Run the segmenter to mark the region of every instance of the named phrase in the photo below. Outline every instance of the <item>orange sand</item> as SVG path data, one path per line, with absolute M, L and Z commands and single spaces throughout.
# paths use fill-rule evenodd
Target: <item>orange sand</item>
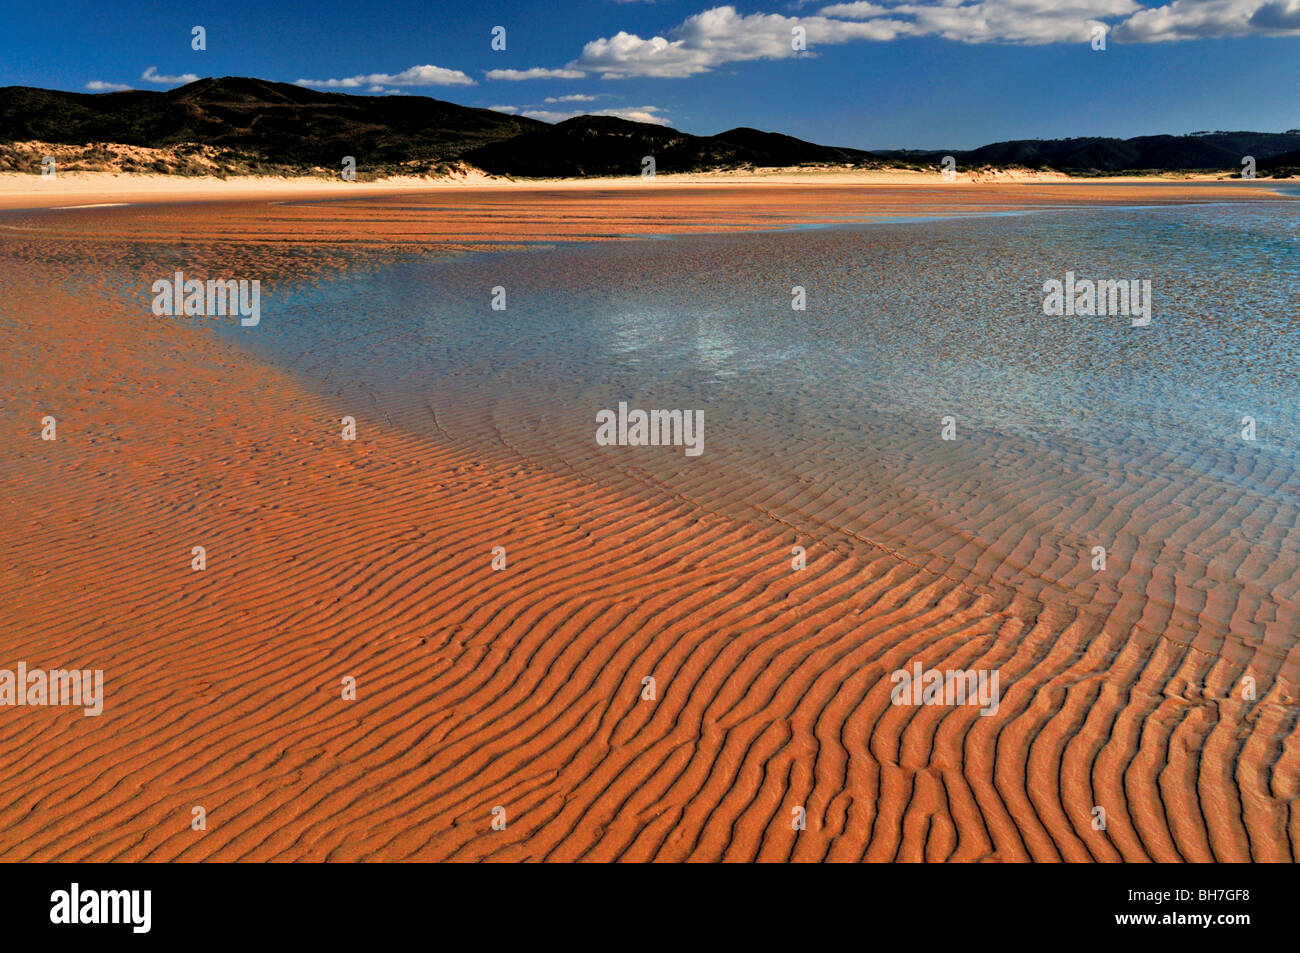
M 301 247 L 365 255 L 549 236 L 604 238 L 644 231 L 756 227 L 852 215 L 924 214 L 970 206 L 1177 200 L 1174 189 L 1020 186 L 943 189 L 726 188 L 650 193 L 485 191 L 391 197 L 407 213 L 367 222 L 356 205 L 238 203 L 54 212 L 0 220 L 0 365 L 0 523 L 6 532 L 0 574 L 0 665 L 103 667 L 108 700 L 97 719 L 65 708 L 0 708 L 0 860 L 1291 860 L 1299 836 L 1294 662 L 1249 720 L 1235 717 L 1228 682 L 1205 649 L 1065 626 L 1034 599 L 996 600 L 885 554 L 812 547 L 807 572 L 790 573 L 788 532 L 693 509 L 671 496 L 635 498 L 498 455 L 477 457 L 446 444 L 368 425 L 354 444 L 339 440 L 340 408 L 198 326 L 154 318 L 109 296 L 99 276 L 119 267 L 163 275 L 178 257 L 190 268 L 299 275 L 345 267 L 343 255 L 302 258 Z M 1016 686 L 994 718 L 970 708 L 891 707 L 886 676 L 920 644 L 953 667 L 993 659 Z M 124 238 L 155 240 L 150 261 L 126 260 Z M 1221 698 L 1220 720 L 1206 723 L 1198 692 Z M 508 546 L 509 570 L 490 571 L 492 546 Z M 58 441 L 38 439 L 43 415 L 58 417 Z M 190 571 L 191 546 L 207 546 L 208 570 Z M 1091 829 L 1092 805 L 1108 805 L 1108 831 Z M 640 701 L 643 675 L 658 680 L 657 701 Z M 340 700 L 343 677 L 357 678 L 358 700 Z M 791 831 L 794 805 L 807 807 L 807 830 Z M 206 808 L 207 830 L 190 829 L 193 806 Z M 507 829 L 491 830 L 496 805 L 507 808 Z

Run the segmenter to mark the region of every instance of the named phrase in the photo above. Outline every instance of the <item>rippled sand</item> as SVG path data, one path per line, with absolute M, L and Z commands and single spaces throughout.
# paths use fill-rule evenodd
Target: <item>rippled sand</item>
M 4 551 L 0 665 L 103 667 L 108 698 L 98 719 L 59 708 L 0 708 L 0 859 L 1294 860 L 1297 822 L 1297 503 L 1290 313 L 1271 313 L 1296 219 L 1239 214 L 1139 222 L 1141 248 L 1175 227 L 1182 246 L 1146 262 L 1161 273 L 1214 277 L 1208 232 L 1249 231 L 1262 273 L 1224 277 L 1249 311 L 1239 315 L 1204 285 L 1167 287 L 1168 321 L 1205 322 L 1200 356 L 1177 335 L 1107 370 L 1119 348 L 1103 326 L 1066 329 L 1069 347 L 1007 329 L 1008 293 L 1082 260 L 1103 269 L 1110 233 L 1090 217 L 1042 232 L 990 212 L 1268 198 L 1256 190 L 1105 185 L 913 189 L 724 189 L 652 194 L 466 193 L 330 203 L 250 203 L 13 213 L 0 220 Z M 590 410 L 630 396 L 673 398 L 698 399 L 709 415 L 704 457 L 609 454 L 589 441 Z M 247 330 L 151 317 L 146 286 L 179 267 L 197 275 L 265 276 L 264 326 Z M 888 674 L 919 659 L 928 667 L 1000 670 L 1000 708 L 891 706 Z M 1150 413 L 1120 415 L 1144 390 L 1119 393 L 1045 436 L 1035 415 L 1093 379 L 1201 381 L 1220 365 L 1223 390 L 1150 394 Z M 1239 396 L 1267 407 L 1269 445 L 1249 454 L 1210 433 L 1173 441 L 1186 418 Z M 925 216 L 958 216 L 935 226 L 687 238 L 680 243 L 609 242 L 640 233 L 691 234 Z M 1239 375 L 1228 368 L 1236 332 L 1276 348 Z M 811 269 L 815 307 L 794 322 L 787 287 Z M 934 440 L 939 413 L 957 401 L 963 441 Z M 510 318 L 481 309 L 495 280 L 512 289 Z M 959 315 L 932 314 L 936 286 L 961 292 Z M 1101 539 L 1114 552 L 1108 573 L 1092 572 L 1087 553 Z M 945 348 L 958 318 L 983 345 Z M 359 440 L 339 440 L 341 415 L 358 417 Z M 38 439 L 43 415 L 59 418 L 58 441 Z M 776 362 L 782 340 L 818 342 Z M 190 548 L 207 546 L 208 569 L 191 572 Z M 791 546 L 807 548 L 807 569 L 791 571 Z M 339 699 L 344 676 L 358 679 L 357 701 Z M 189 828 L 194 805 L 207 809 L 208 830 Z M 1021 353 L 991 377 L 983 361 Z M 806 831 L 791 830 L 792 808 L 806 808 Z M 508 551 L 506 571 L 490 569 L 496 545 Z M 493 807 L 506 807 L 507 829 L 492 830 Z

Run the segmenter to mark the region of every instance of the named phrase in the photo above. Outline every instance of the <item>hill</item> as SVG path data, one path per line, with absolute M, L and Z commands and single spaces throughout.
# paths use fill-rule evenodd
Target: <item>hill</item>
M 1260 174 L 1295 174 L 1300 129 L 1283 133 L 1223 132 L 1147 136 L 1125 139 L 1095 137 L 997 142 L 971 150 L 899 150 L 879 152 L 819 145 L 785 135 L 743 127 L 710 136 L 696 136 L 669 127 L 604 116 L 580 116 L 556 124 L 420 96 L 365 96 L 326 92 L 252 78 L 203 79 L 169 91 L 129 91 L 93 94 L 14 87 L 0 88 L 0 169 L 38 171 L 42 150 L 58 144 L 60 169 L 106 167 L 187 174 L 337 171 L 344 156 L 355 156 L 360 178 L 402 173 L 442 173 L 473 166 L 491 174 L 524 177 L 639 175 L 644 156 L 653 156 L 658 173 L 805 166 L 877 168 L 889 162 L 920 168 L 936 168 L 944 155 L 952 155 L 963 171 L 985 167 L 1038 169 L 1082 175 L 1191 170 L 1240 171 L 1243 156 L 1255 156 Z
M 486 143 L 508 139 L 546 125 L 538 121 L 422 97 L 390 96 L 357 96 L 317 91 L 289 84 L 230 77 L 201 80 L 166 92 L 148 91 L 84 94 L 19 87 L 0 88 L 0 142 L 31 141 L 76 144 L 112 142 L 158 149 L 185 144 L 217 147 L 254 162 L 305 170 L 311 167 L 338 169 L 344 155 L 354 155 L 362 168 L 392 170 L 413 165 L 430 169 L 456 161 L 463 153 Z
M 603 116 L 579 116 L 507 141 L 493 143 L 465 153 L 464 159 L 492 174 L 540 177 L 641 174 L 643 156 L 654 156 L 656 172 L 689 172 L 758 167 L 786 167 L 836 164 L 881 165 L 880 160 L 869 152 L 816 145 L 788 136 L 741 127 L 710 137 L 693 136 L 668 127 Z
M 1127 139 L 1091 137 L 1050 140 L 1013 140 L 994 143 L 971 150 L 900 150 L 878 152 L 883 157 L 903 159 L 916 163 L 939 163 L 944 155 L 952 155 L 960 167 L 999 166 L 1019 166 L 1078 174 L 1112 174 L 1126 172 L 1199 170 L 1240 170 L 1243 157 L 1253 155 L 1260 164 L 1274 156 L 1300 148 L 1300 131 L 1291 130 L 1283 133 L 1231 132 L 1201 133 L 1181 136 L 1163 135 L 1144 136 Z
M 820 146 L 782 135 L 743 128 L 708 137 L 693 136 L 667 127 L 602 116 L 582 116 L 553 125 L 533 119 L 416 96 L 365 96 L 323 92 L 288 84 L 245 78 L 203 79 L 169 91 L 132 91 L 92 94 L 14 87 L 0 88 L 0 144 L 33 142 L 100 147 L 75 154 L 83 166 L 119 154 L 101 144 L 118 143 L 151 151 L 136 161 L 161 171 L 304 171 L 339 168 L 343 155 L 353 155 L 364 175 L 442 171 L 467 162 L 493 174 L 516 176 L 573 176 L 638 174 L 643 156 L 654 155 L 658 171 L 691 171 L 769 166 L 871 163 L 875 158 L 864 151 Z M 0 162 L 32 172 L 40 158 L 0 149 Z

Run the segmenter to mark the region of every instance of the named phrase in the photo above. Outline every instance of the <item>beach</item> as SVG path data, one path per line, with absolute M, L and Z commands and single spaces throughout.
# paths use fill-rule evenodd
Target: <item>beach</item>
M 346 181 L 334 176 L 184 176 L 106 171 L 67 171 L 49 179 L 26 173 L 0 172 L 0 209 L 13 209 L 139 202 L 199 202 L 246 199 L 333 198 L 421 192 L 505 190 L 529 193 L 540 189 L 590 193 L 593 189 L 640 190 L 669 186 L 675 189 L 794 186 L 806 189 L 852 186 L 915 186 L 960 187 L 1017 184 L 1127 185 L 1132 186 L 1214 184 L 1227 188 L 1273 185 L 1270 179 L 1247 183 L 1226 181 L 1221 174 L 1190 173 L 1151 175 L 1113 175 L 1098 179 L 1073 177 L 1059 172 L 1018 169 L 992 169 L 956 172 L 948 178 L 937 172 L 904 169 L 852 170 L 791 168 L 660 174 L 654 177 L 618 176 L 595 178 L 520 179 L 488 175 L 474 169 L 447 176 L 390 176 L 369 181 Z
M 1034 312 L 1042 281 L 1091 264 L 1051 245 L 1080 216 L 1098 274 L 1107 274 L 1108 210 L 1122 216 L 1135 249 L 1159 248 L 1171 225 L 1229 243 L 1235 255 L 1285 255 L 1290 200 L 1263 183 L 738 181 L 551 183 L 176 183 L 60 177 L 57 190 L 0 180 L 0 361 L 3 365 L 0 519 L 5 528 L 1 667 L 102 669 L 103 712 L 37 706 L 0 712 L 0 861 L 1294 861 L 1299 790 L 1296 434 L 1268 395 L 1291 400 L 1290 340 L 1221 393 L 1183 385 L 1198 356 L 1181 342 L 1128 355 L 1127 320 L 1054 347 L 1055 330 L 999 321 Z M 1099 404 L 1050 440 L 1012 412 L 1010 370 L 985 379 L 990 361 L 1023 346 L 1014 396 L 1026 406 L 1094 380 L 1134 406 L 1167 371 L 1170 395 L 1117 427 L 1115 405 Z M 261 280 L 261 324 L 151 314 L 149 286 L 179 271 L 199 277 Z M 595 412 L 632 399 L 649 408 L 704 408 L 704 450 L 599 445 Z M 891 674 L 924 670 L 999 672 L 998 705 L 898 703 Z M 1168 284 L 1179 320 L 1207 322 L 1212 358 L 1233 352 L 1231 322 L 1200 289 Z M 1247 398 L 1264 407 L 1266 453 L 1230 443 Z M 1233 291 L 1276 310 L 1260 277 L 1246 274 Z M 1191 238 L 1183 252 L 1151 252 L 1150 273 L 1197 253 Z M 808 289 L 808 316 L 791 315 L 791 285 Z M 964 438 L 941 442 L 940 418 L 952 412 Z M 817 339 L 775 373 L 785 344 Z M 944 347 L 971 326 L 980 333 L 955 356 Z M 1166 439 L 1211 418 L 1216 431 Z M 1104 573 L 1092 568 L 1096 544 L 1112 556 Z M 512 303 L 493 311 L 494 286 Z

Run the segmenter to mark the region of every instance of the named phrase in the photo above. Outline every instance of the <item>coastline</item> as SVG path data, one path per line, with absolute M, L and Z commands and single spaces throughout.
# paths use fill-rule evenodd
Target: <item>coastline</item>
M 1180 184 L 1201 189 L 1212 186 L 1276 195 L 1269 187 L 1275 180 L 1232 181 L 1220 174 L 1082 177 L 1014 170 L 959 174 L 949 182 L 938 173 L 901 170 L 865 171 L 769 170 L 756 172 L 662 173 L 651 181 L 638 176 L 567 179 L 514 179 L 477 174 L 444 177 L 395 177 L 368 182 L 343 182 L 320 177 L 247 176 L 226 178 L 103 172 L 66 172 L 48 180 L 32 174 L 0 171 L 0 209 L 56 208 L 60 206 L 250 200 L 321 199 L 469 190 L 511 192 L 624 190 L 724 188 L 799 188 L 890 187 L 967 189 L 982 186 L 1038 186 L 1047 184 L 1083 188 L 1102 186 L 1154 187 L 1166 195 Z

